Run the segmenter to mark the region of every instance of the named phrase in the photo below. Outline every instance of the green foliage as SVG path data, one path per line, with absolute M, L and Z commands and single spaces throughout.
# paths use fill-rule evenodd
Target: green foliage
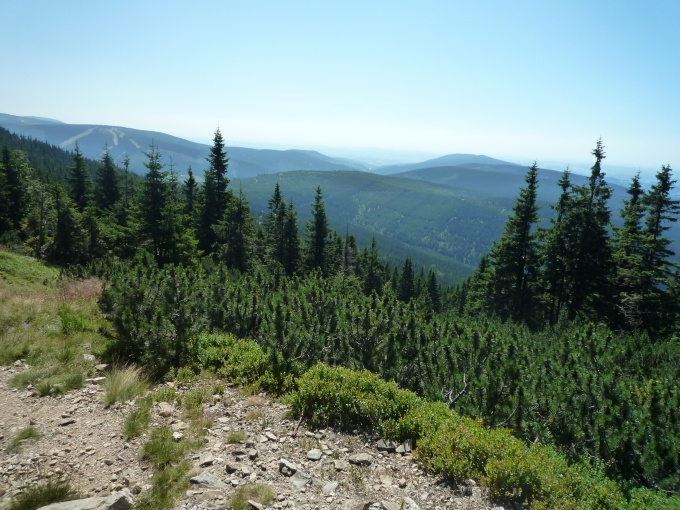
M 136 500 L 135 504 L 135 508 L 139 510 L 167 510 L 173 507 L 177 498 L 188 489 L 189 485 L 188 473 L 190 472 L 191 466 L 189 462 L 185 461 L 175 465 L 167 466 L 155 474 L 152 481 L 152 489 Z
M 152 404 L 152 399 L 149 398 L 139 399 L 135 407 L 126 417 L 124 422 L 123 431 L 126 439 L 129 439 L 141 436 L 148 428 L 150 421 L 150 412 Z
M 304 416 L 314 427 L 336 426 L 346 430 L 369 430 L 376 428 L 381 431 L 388 431 L 401 416 L 420 401 L 414 393 L 402 390 L 393 382 L 385 382 L 373 373 L 366 371 L 357 372 L 341 367 L 332 368 L 319 363 L 306 372 L 298 381 L 298 389 L 291 397 L 291 407 L 293 412 Z
M 203 443 L 200 440 L 183 438 L 179 441 L 174 441 L 172 436 L 173 432 L 169 427 L 162 427 L 152 430 L 150 440 L 142 447 L 142 457 L 148 460 L 153 464 L 155 468 L 160 470 L 165 468 L 172 464 L 177 464 L 184 458 L 185 454 L 191 450 L 198 448 Z
M 50 482 L 33 485 L 25 490 L 8 506 L 8 510 L 35 510 L 54 503 L 79 499 L 82 497 L 68 482 Z

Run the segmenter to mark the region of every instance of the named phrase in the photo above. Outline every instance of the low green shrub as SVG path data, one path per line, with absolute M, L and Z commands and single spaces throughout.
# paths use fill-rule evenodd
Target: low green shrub
M 293 412 L 306 418 L 314 427 L 337 426 L 346 430 L 370 430 L 377 428 L 379 432 L 393 431 L 398 419 L 422 400 L 413 393 L 401 389 L 393 382 L 385 382 L 376 375 L 368 371 L 355 371 L 338 367 L 334 368 L 321 364 L 317 364 L 304 374 L 298 381 L 298 390 L 291 395 L 290 401 Z

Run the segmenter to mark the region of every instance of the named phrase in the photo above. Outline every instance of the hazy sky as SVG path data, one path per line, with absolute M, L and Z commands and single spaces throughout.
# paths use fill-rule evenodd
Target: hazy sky
M 410 150 L 441 154 L 460 152 L 481 154 L 517 161 L 589 162 L 596 139 L 602 136 L 608 155 L 607 163 L 654 169 L 668 162 L 680 169 L 680 1 L 572 0 L 510 1 L 254 1 L 137 1 L 0 0 L 0 113 L 49 117 L 72 123 L 110 124 L 158 131 L 207 142 L 218 125 L 229 143 L 292 148 L 372 147 Z

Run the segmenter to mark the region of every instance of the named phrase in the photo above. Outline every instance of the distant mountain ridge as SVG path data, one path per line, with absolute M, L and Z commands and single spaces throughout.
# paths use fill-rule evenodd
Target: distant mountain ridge
M 157 146 L 166 165 L 171 165 L 178 174 L 185 175 L 190 165 L 199 179 L 208 165 L 206 160 L 210 149 L 209 145 L 197 143 L 163 133 L 116 126 L 80 124 L 67 124 L 57 120 L 37 117 L 21 117 L 0 113 L 0 126 L 20 135 L 33 138 L 70 151 L 74 149 L 77 142 L 84 156 L 94 159 L 99 159 L 105 147 L 109 147 L 110 153 L 117 165 L 121 166 L 125 156 L 130 156 L 130 170 L 144 175 L 146 158 L 144 154 L 152 143 Z M 255 149 L 239 147 L 227 147 L 229 159 L 229 169 L 231 176 L 241 178 L 294 170 L 351 170 L 368 171 L 367 167 L 360 163 L 346 159 L 330 157 L 315 151 Z

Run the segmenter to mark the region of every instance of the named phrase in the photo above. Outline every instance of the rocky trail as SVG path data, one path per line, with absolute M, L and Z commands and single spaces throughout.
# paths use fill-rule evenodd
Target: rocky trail
M 248 484 L 262 484 L 272 489 L 275 496 L 267 506 L 250 503 L 251 508 L 306 509 L 432 509 L 501 510 L 487 501 L 481 488 L 471 481 L 462 487 L 452 487 L 443 480 L 424 471 L 414 462 L 409 443 L 394 445 L 373 436 L 344 434 L 330 429 L 310 431 L 288 417 L 288 406 L 262 395 L 246 395 L 237 388 L 226 388 L 222 394 L 215 395 L 203 411 L 212 421 L 205 446 L 188 457 L 193 466 L 191 486 L 176 503 L 175 509 L 202 510 L 229 508 L 229 500 L 237 487 Z M 134 406 L 133 402 L 107 407 L 103 405 L 103 372 L 88 380 L 84 388 L 53 397 L 40 397 L 30 389 L 18 390 L 9 385 L 10 377 L 27 367 L 19 363 L 9 367 L 0 367 L 0 510 L 8 507 L 12 498 L 31 485 L 48 481 L 68 480 L 74 488 L 87 497 L 101 497 L 120 493 L 123 497 L 115 508 L 124 508 L 132 500 L 151 488 L 152 467 L 141 458 L 141 450 L 150 433 L 126 442 L 123 433 L 123 421 Z M 182 421 L 180 410 L 165 403 L 153 405 L 151 427 L 169 425 L 179 438 L 187 425 Z M 36 428 L 40 437 L 24 440 L 12 452 L 13 438 L 26 427 Z M 189 389 L 178 385 L 175 389 L 179 393 Z M 62 508 L 78 508 L 73 504 Z

